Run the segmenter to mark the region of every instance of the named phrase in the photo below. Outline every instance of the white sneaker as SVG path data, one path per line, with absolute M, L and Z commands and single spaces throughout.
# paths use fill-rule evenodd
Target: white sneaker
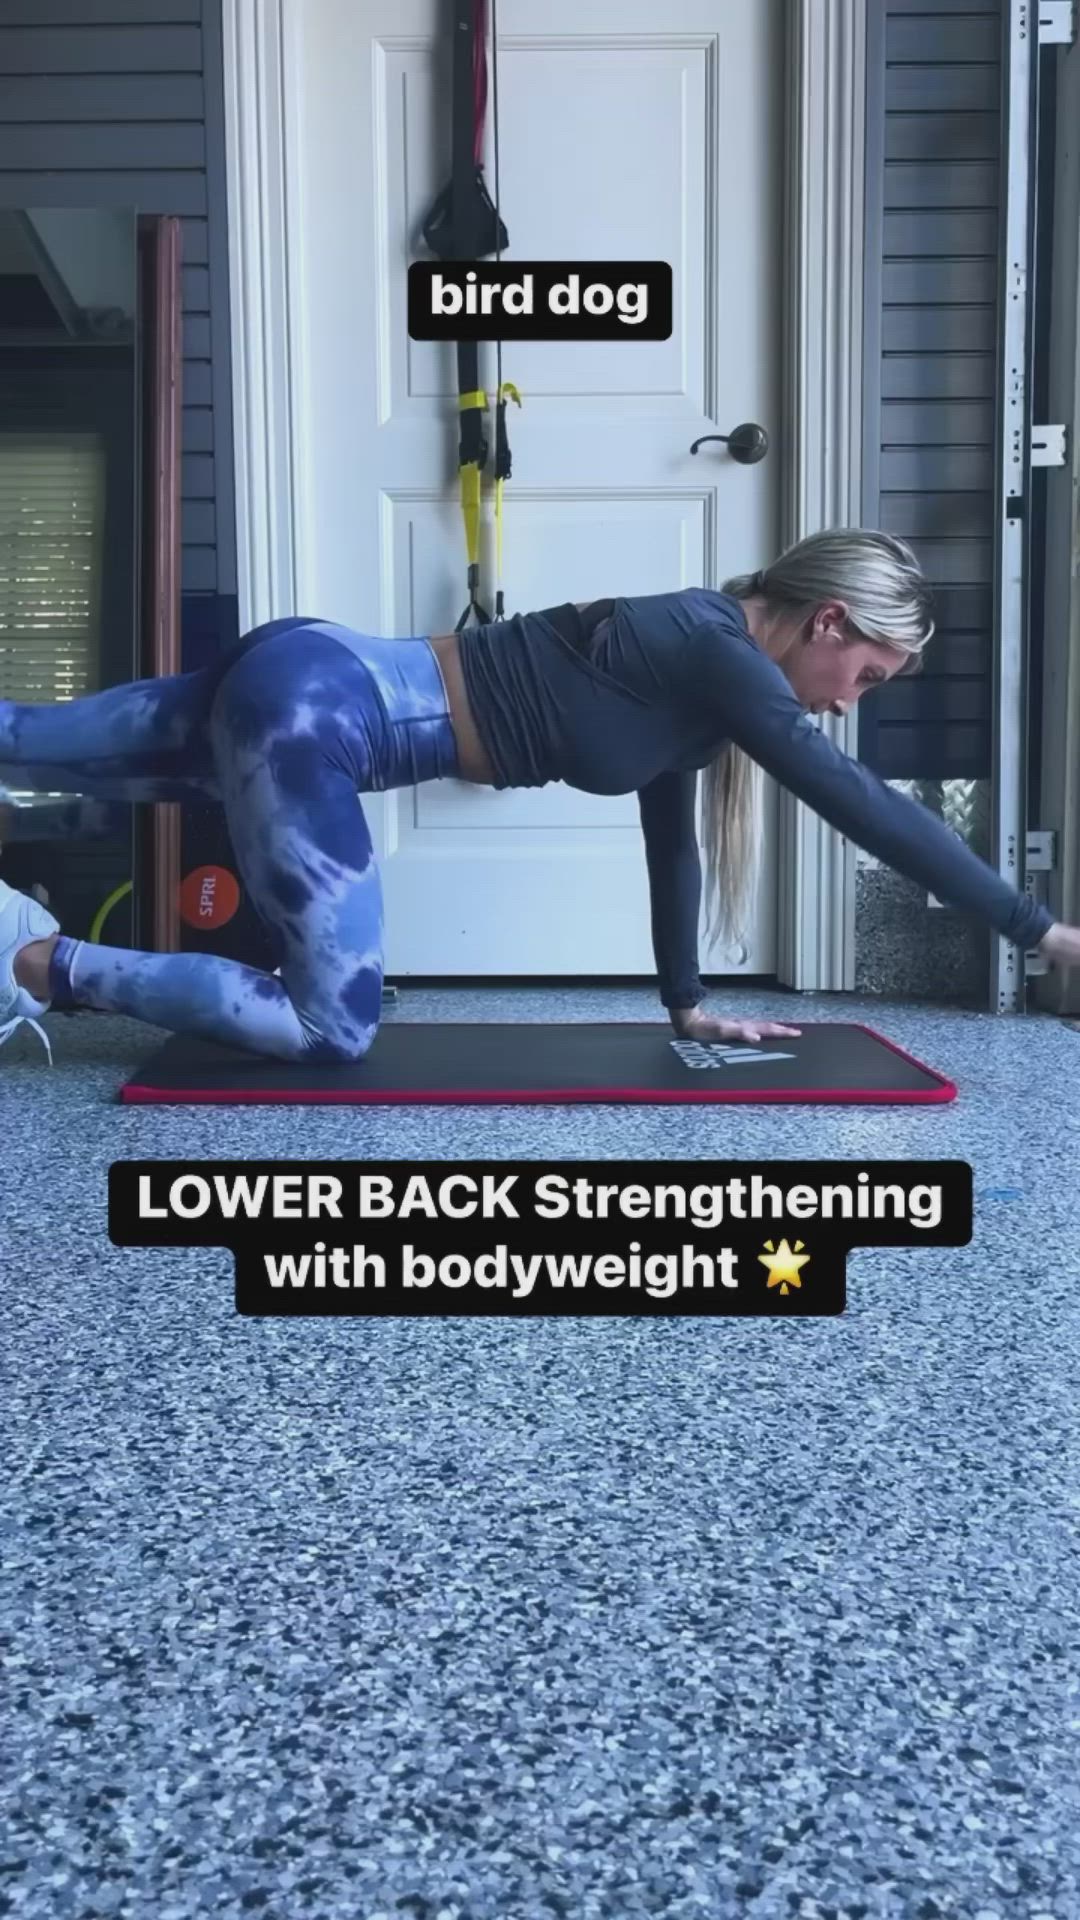
M 52 1065 L 51 1045 L 37 1018 L 47 1012 L 50 1001 L 39 1002 L 14 979 L 14 964 L 16 956 L 26 945 L 59 932 L 59 924 L 49 912 L 35 900 L 18 892 L 0 879 L 0 1045 L 25 1020 L 43 1041 Z

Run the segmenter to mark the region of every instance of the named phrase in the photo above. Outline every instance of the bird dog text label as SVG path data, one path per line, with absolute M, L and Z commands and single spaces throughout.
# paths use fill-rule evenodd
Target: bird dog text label
M 113 1163 L 109 1173 L 109 1233 L 116 1246 L 224 1246 L 235 1254 L 236 1305 L 243 1314 L 507 1315 L 530 1314 L 836 1315 L 845 1309 L 845 1256 L 856 1246 L 967 1246 L 973 1231 L 973 1170 L 964 1162 L 714 1162 L 447 1163 L 130 1161 Z
M 671 266 L 663 262 L 558 262 L 550 261 L 452 262 L 416 262 L 408 268 L 408 329 L 415 340 L 598 340 L 667 340 L 672 334 L 673 283 Z

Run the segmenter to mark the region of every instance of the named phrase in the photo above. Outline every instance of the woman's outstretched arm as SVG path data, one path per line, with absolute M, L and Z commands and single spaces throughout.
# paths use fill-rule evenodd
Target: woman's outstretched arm
M 718 732 L 726 733 L 768 773 L 854 843 L 956 909 L 981 920 L 1021 948 L 1038 946 L 1054 922 L 1049 910 L 1003 878 L 926 806 L 893 788 L 862 763 L 841 751 L 803 710 L 782 671 L 755 644 L 720 624 L 700 628 L 687 652 L 702 706 L 715 710 Z

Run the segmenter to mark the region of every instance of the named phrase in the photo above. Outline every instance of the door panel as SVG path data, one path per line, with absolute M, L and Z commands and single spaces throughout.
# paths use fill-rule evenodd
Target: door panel
M 782 26 L 780 0 L 725 0 L 721 35 L 715 0 L 672 0 L 660 22 L 649 0 L 499 0 L 499 204 L 511 238 L 504 259 L 664 259 L 674 268 L 674 327 L 667 342 L 525 342 L 503 349 L 503 373 L 524 396 L 508 419 L 514 471 L 505 491 L 504 582 L 508 613 L 560 602 L 716 584 L 773 556 L 779 519 L 777 460 L 742 468 L 715 442 L 690 455 L 693 439 L 753 419 L 779 432 Z M 300 190 L 290 215 L 300 323 L 295 341 L 299 462 L 294 487 L 301 527 L 301 610 L 378 634 L 403 635 L 450 631 L 466 602 L 464 533 L 457 498 L 456 364 L 452 346 L 407 337 L 407 263 L 426 256 L 419 229 L 448 173 L 450 76 L 444 8 L 434 0 L 304 0 L 297 31 L 303 107 L 294 147 Z M 364 800 L 383 870 L 390 974 L 652 974 L 646 869 L 635 794 L 604 799 L 557 787 L 496 793 L 448 781 Z M 776 793 L 766 781 L 766 851 L 748 972 L 775 967 Z M 494 534 L 489 493 L 480 598 L 494 603 Z M 487 181 L 494 196 L 494 75 L 488 90 Z M 481 346 L 481 379 L 490 393 L 497 383 L 495 345 Z M 737 971 L 720 955 L 702 954 L 707 971 Z

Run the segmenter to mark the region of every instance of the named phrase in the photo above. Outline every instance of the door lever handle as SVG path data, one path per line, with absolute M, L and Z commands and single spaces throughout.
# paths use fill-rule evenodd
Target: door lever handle
M 741 464 L 755 464 L 765 457 L 769 449 L 769 439 L 766 430 L 756 423 L 744 423 L 733 430 L 731 434 L 708 434 L 700 437 L 690 446 L 690 453 L 696 454 L 700 446 L 710 441 L 719 441 L 727 444 L 732 458 Z

